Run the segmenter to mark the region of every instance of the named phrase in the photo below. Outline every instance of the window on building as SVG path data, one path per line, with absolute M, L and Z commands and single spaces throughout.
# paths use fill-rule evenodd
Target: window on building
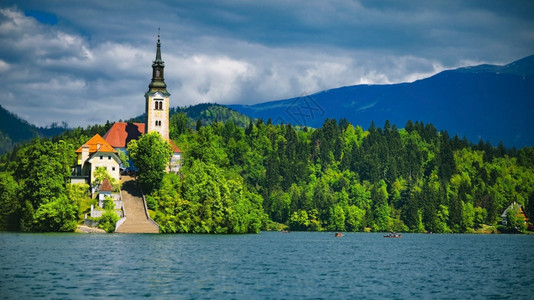
M 111 160 L 111 156 L 108 156 L 108 160 Z
M 154 102 L 154 109 L 157 110 L 163 110 L 163 99 L 155 99 Z
M 103 158 L 103 156 L 98 157 L 100 158 L 101 161 Z
M 112 171 L 115 171 L 115 167 L 112 167 Z

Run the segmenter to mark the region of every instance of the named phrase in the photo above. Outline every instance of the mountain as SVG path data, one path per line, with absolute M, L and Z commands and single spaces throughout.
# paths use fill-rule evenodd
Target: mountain
M 366 128 L 374 121 L 378 126 L 382 126 L 386 120 L 403 128 L 408 120 L 431 123 L 440 130 L 447 130 L 450 135 L 457 134 L 461 137 L 465 136 L 471 141 L 477 143 L 480 139 L 488 140 L 495 145 L 501 141 L 508 147 L 534 146 L 534 54 L 504 66 L 482 65 L 445 71 L 428 78 L 409 83 L 382 85 L 359 85 L 343 87 L 324 91 L 311 95 L 251 105 L 229 105 L 227 106 L 253 118 L 272 119 L 276 124 L 281 122 L 316 127 L 320 127 L 326 118 L 346 119 L 350 122 Z
M 183 112 L 188 117 L 190 126 L 194 128 L 198 119 L 201 121 L 203 125 L 208 125 L 216 121 L 222 122 L 231 121 L 235 122 L 237 126 L 243 127 L 248 126 L 251 118 L 235 110 L 223 105 L 212 103 L 203 103 L 184 107 L 174 107 L 170 108 L 169 114 L 172 123 L 172 119 L 173 115 Z M 143 114 L 129 120 L 127 122 L 139 122 L 144 123 L 146 120 L 146 114 Z
M 187 117 L 196 123 L 197 120 L 201 120 L 204 125 L 213 123 L 215 120 L 220 122 L 233 121 L 237 125 L 241 127 L 245 127 L 249 125 L 251 118 L 237 111 L 222 105 L 209 103 L 199 104 L 187 107 L 179 108 L 174 108 L 170 110 L 170 116 L 176 113 L 183 112 L 187 115 Z
M 5 109 L 0 104 L 0 155 L 11 150 L 15 144 L 26 141 L 28 141 L 36 137 L 50 137 L 64 132 L 67 128 L 66 124 L 59 125 L 55 123 L 50 126 L 45 128 L 36 126 L 31 124 Z
M 16 115 L 10 112 L 4 108 L 0 104 L 0 155 L 12 149 L 15 144 L 24 141 L 29 140 L 39 135 L 38 129 L 33 125 L 29 124 L 27 121 L 23 120 Z

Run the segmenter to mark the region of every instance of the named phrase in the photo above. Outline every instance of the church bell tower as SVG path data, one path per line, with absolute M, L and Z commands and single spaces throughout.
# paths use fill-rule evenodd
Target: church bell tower
M 152 66 L 153 72 L 151 82 L 148 90 L 145 94 L 146 104 L 146 123 L 145 127 L 146 133 L 154 131 L 158 132 L 165 140 L 169 140 L 169 100 L 170 94 L 166 88 L 166 84 L 164 81 L 164 63 L 161 57 L 161 49 L 160 36 L 158 31 L 157 49 L 156 52 L 156 58 L 153 62 Z

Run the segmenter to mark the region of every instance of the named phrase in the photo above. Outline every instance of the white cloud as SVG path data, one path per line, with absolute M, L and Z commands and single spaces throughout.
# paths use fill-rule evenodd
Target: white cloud
M 162 26 L 162 55 L 166 64 L 165 75 L 173 106 L 210 102 L 251 104 L 259 102 L 287 98 L 352 84 L 382 84 L 408 82 L 427 77 L 445 69 L 481 63 L 506 63 L 530 54 L 534 39 L 532 22 L 526 12 L 520 11 L 520 16 L 507 6 L 492 4 L 484 8 L 459 4 L 450 8 L 441 2 L 425 3 L 410 1 L 385 5 L 380 2 L 340 1 L 276 1 L 265 3 L 242 1 L 238 4 L 218 1 L 204 7 L 191 2 L 181 2 L 171 6 L 161 2 L 148 4 L 134 1 L 117 16 L 118 3 L 103 1 L 74 2 L 72 7 L 52 3 L 45 6 L 37 2 L 14 3 L 22 8 L 0 8 L 0 84 L 5 93 L 0 104 L 38 125 L 61 121 L 83 126 L 133 117 L 144 111 L 144 95 L 151 78 L 151 63 L 155 56 L 156 28 Z M 58 21 L 56 25 L 44 24 L 22 12 L 28 7 L 57 15 Z M 154 20 L 146 12 L 148 7 L 161 9 L 166 18 Z
M 6 62 L 4 60 L 0 59 L 0 73 L 3 73 L 9 70 L 10 69 L 10 65 Z
M 224 102 L 230 99 L 239 97 L 240 91 L 240 84 L 247 81 L 254 72 L 254 67 L 246 62 L 234 59 L 224 56 L 217 56 L 202 54 L 198 54 L 190 56 L 177 58 L 168 55 L 163 59 L 167 61 L 166 77 L 169 79 L 175 76 L 180 82 L 178 90 L 174 87 L 176 97 L 181 98 L 191 103 L 208 102 Z M 177 81 L 172 79 L 168 81 L 169 90 L 174 88 L 170 82 Z

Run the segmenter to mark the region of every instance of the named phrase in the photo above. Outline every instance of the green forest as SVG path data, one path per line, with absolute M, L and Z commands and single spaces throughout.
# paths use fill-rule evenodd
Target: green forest
M 161 157 L 170 157 L 168 145 L 149 134 L 129 145 L 132 157 L 139 170 L 138 178 L 147 196 L 147 203 L 163 233 L 244 233 L 283 229 L 307 231 L 377 231 L 459 233 L 506 230 L 500 226 L 502 212 L 514 201 L 522 205 L 527 216 L 534 216 L 534 147 L 507 149 L 502 143 L 497 146 L 481 141 L 476 144 L 436 129 L 433 125 L 409 121 L 401 130 L 387 121 L 382 128 L 373 124 L 366 130 L 342 120 L 327 119 L 321 128 L 296 127 L 257 120 L 238 123 L 232 120 L 207 122 L 192 120 L 181 110 L 171 117 L 170 136 L 183 151 L 182 166 L 178 174 L 162 172 Z M 72 130 L 50 139 L 35 139 L 0 157 L 0 228 L 4 230 L 43 231 L 72 231 L 81 220 L 91 201 L 83 191 L 84 187 L 77 187 L 66 183 L 75 159 L 74 150 L 96 133 L 104 134 L 111 124 Z M 524 231 L 527 227 L 518 219 L 508 223 L 508 229 Z M 160 153 L 151 157 L 142 153 Z

